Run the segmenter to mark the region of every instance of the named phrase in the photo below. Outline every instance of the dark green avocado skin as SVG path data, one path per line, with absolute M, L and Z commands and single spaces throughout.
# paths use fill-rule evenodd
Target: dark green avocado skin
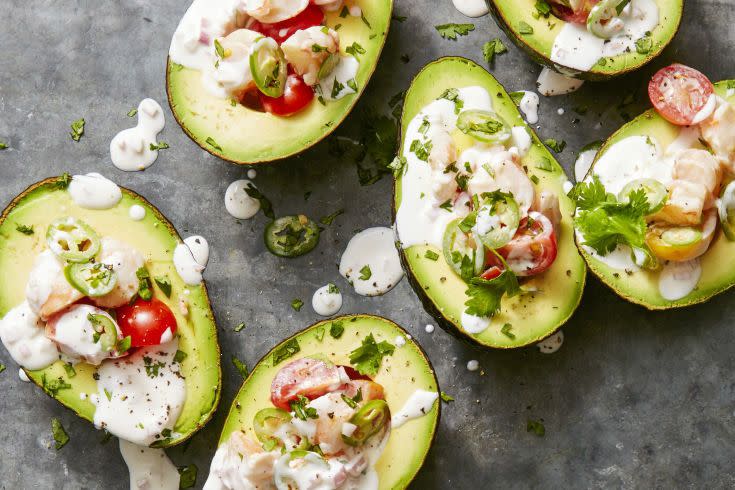
M 649 54 L 643 62 L 634 64 L 616 72 L 608 73 L 595 71 L 595 67 L 589 71 L 585 72 L 567 68 L 560 70 L 557 64 L 541 53 L 535 50 L 524 41 L 523 36 L 514 30 L 505 19 L 497 6 L 497 2 L 502 0 L 485 0 L 490 12 L 498 26 L 502 29 L 504 33 L 536 63 L 549 68 L 564 75 L 587 81 L 600 82 L 608 81 L 613 78 L 635 71 L 650 62 L 660 54 L 663 50 L 674 38 L 680 26 L 680 20 L 678 21 L 672 36 L 666 42 L 661 44 Z

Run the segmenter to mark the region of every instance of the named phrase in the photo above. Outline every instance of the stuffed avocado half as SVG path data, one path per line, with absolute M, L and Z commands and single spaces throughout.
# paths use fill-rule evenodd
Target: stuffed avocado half
M 603 80 L 635 70 L 654 59 L 674 38 L 681 20 L 684 0 L 602 0 L 598 2 L 587 0 L 553 0 L 538 2 L 534 0 L 488 0 L 488 4 L 498 23 L 513 41 L 539 63 L 546 65 L 568 76 L 591 80 Z
M 418 74 L 407 91 L 402 118 L 402 141 L 400 153 L 392 165 L 396 174 L 394 200 L 396 230 L 401 259 L 411 283 L 426 308 L 441 325 L 462 338 L 487 347 L 512 348 L 528 345 L 547 337 L 568 320 L 580 302 L 585 280 L 585 266 L 575 247 L 571 217 L 574 207 L 563 189 L 569 185 L 563 170 L 526 124 L 508 93 L 487 71 L 468 59 L 453 57 L 433 61 Z
M 625 125 L 607 140 L 599 151 L 584 182 L 577 185 L 572 193 L 578 204 L 575 221 L 577 243 L 592 272 L 624 299 L 651 309 L 668 309 L 703 302 L 735 284 L 735 269 L 732 265 L 735 248 L 735 186 L 732 182 L 735 169 L 735 81 L 724 81 L 713 84 L 701 73 L 681 65 L 672 65 L 661 70 L 650 80 L 649 93 L 654 107 Z
M 375 69 L 389 29 L 393 4 L 392 0 L 359 0 L 346 5 L 341 1 L 273 0 L 260 7 L 235 0 L 194 0 L 181 21 L 172 39 L 167 68 L 167 93 L 173 114 L 186 133 L 203 149 L 233 163 L 252 164 L 277 160 L 296 154 L 312 146 L 331 133 L 353 108 Z
M 436 376 L 426 355 L 401 327 L 386 319 L 367 315 L 349 315 L 317 323 L 275 346 L 255 367 L 245 381 L 230 410 L 204 488 L 208 490 L 234 488 L 231 482 L 242 481 L 244 489 L 259 484 L 258 488 L 316 488 L 315 484 L 321 481 L 325 488 L 359 488 L 402 489 L 407 487 L 423 464 L 434 438 L 441 409 Z M 251 468 L 268 468 L 258 475 Z
M 0 284 L 0 337 L 6 349 L 34 383 L 63 405 L 116 436 L 141 445 L 167 447 L 186 440 L 209 420 L 219 402 L 221 379 L 215 322 L 204 283 L 191 253 L 169 221 L 144 198 L 96 174 L 48 179 L 29 187 L 9 204 L 0 218 L 0 264 L 7 280 Z

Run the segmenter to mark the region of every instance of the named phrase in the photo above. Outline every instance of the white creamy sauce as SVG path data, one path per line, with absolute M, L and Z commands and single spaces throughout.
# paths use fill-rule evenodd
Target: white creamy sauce
M 257 174 L 256 170 L 252 169 L 250 169 L 247 171 L 247 175 L 248 179 L 252 179 L 251 180 L 256 178 Z
M 44 324 L 30 307 L 27 301 L 24 302 L 10 310 L 0 321 L 0 339 L 15 362 L 26 369 L 33 370 L 43 369 L 57 360 L 59 356 L 56 346 L 45 334 Z
M 576 91 L 583 85 L 584 81 L 568 77 L 548 68 L 544 67 L 541 72 L 536 83 L 538 92 L 545 96 L 555 96 L 568 94 Z
M 523 157 L 528 153 L 532 145 L 532 139 L 528 132 L 526 128 L 522 126 L 516 126 L 511 129 L 512 145 L 516 147 L 520 156 Z
M 199 235 L 196 235 L 185 238 L 184 242 L 188 247 L 195 261 L 203 267 L 207 266 L 209 258 L 209 245 L 206 239 Z
M 539 95 L 531 91 L 523 91 L 524 94 L 520 102 L 519 107 L 526 117 L 527 122 L 530 124 L 536 124 L 538 121 Z
M 429 391 L 418 389 L 410 396 L 401 409 L 392 416 L 391 421 L 391 426 L 394 430 L 409 421 L 423 416 L 430 412 L 436 401 L 439 397 L 439 393 L 434 391 Z
M 342 295 L 338 290 L 335 292 L 329 292 L 330 286 L 329 284 L 318 288 L 313 295 L 312 300 L 312 307 L 316 313 L 322 316 L 331 316 L 337 313 L 341 309 L 343 301 Z M 332 284 L 331 287 L 335 288 Z
M 455 8 L 464 15 L 470 17 L 480 17 L 485 15 L 489 12 L 486 0 L 452 0 Z
M 204 267 L 197 262 L 188 246 L 185 244 L 179 244 L 175 247 L 173 260 L 177 272 L 185 283 L 192 286 L 199 284 L 202 280 L 202 274 Z
M 563 66 L 582 71 L 588 71 L 603 57 L 613 57 L 624 53 L 636 51 L 635 42 L 643 37 L 657 26 L 659 22 L 659 11 L 655 0 L 631 0 L 630 4 L 626 7 L 618 18 L 622 21 L 622 29 L 609 40 L 602 39 L 589 32 L 585 24 L 566 22 L 555 39 L 552 47 L 550 59 Z
M 425 327 L 425 331 L 428 333 L 433 333 L 435 329 L 434 325 L 428 324 Z
M 471 315 L 463 311 L 461 318 L 461 323 L 462 327 L 467 333 L 474 334 L 478 334 L 484 331 L 490 326 L 491 320 L 490 318 Z
M 477 371 L 479 368 L 479 362 L 476 360 L 471 360 L 467 362 L 466 366 L 467 370 L 471 371 L 472 372 Z
M 30 381 L 30 379 L 26 373 L 23 368 L 19 368 L 18 373 L 19 378 L 22 382 L 29 383 Z
M 659 291 L 662 297 L 667 300 L 674 301 L 683 298 L 692 292 L 698 283 L 702 273 L 700 262 L 698 258 L 684 262 L 675 262 L 671 261 L 666 263 L 660 273 L 659 278 Z
M 393 342 L 396 347 L 400 348 L 406 345 L 406 339 L 403 335 L 399 335 L 397 336 L 396 336 Z
M 591 148 L 580 153 L 577 158 L 574 165 L 575 182 L 583 182 L 599 150 L 598 148 Z
M 165 119 L 162 107 L 153 99 L 147 98 L 139 103 L 137 114 L 138 121 L 135 127 L 123 130 L 116 135 L 110 142 L 110 154 L 113 165 L 120 170 L 127 171 L 135 171 L 144 170 L 154 163 L 158 155 L 158 150 L 150 148 L 158 143 L 157 136 L 163 129 L 165 125 Z
M 668 187 L 672 180 L 672 166 L 670 162 L 660 158 L 661 153 L 658 144 L 655 139 L 644 136 L 632 136 L 619 141 L 608 148 L 595 164 L 594 171 L 608 192 L 618 195 L 624 186 L 631 181 L 636 179 L 649 178 L 657 180 Z
M 403 271 L 395 244 L 393 231 L 389 228 L 383 227 L 374 227 L 362 231 L 353 236 L 342 255 L 339 267 L 339 273 L 350 282 L 358 294 L 366 296 L 375 296 L 384 294 L 393 288 L 403 277 Z M 366 276 L 361 272 L 367 267 L 370 272 L 368 279 L 361 279 L 361 276 Z
M 74 175 L 68 187 L 68 191 L 73 201 L 82 208 L 100 210 L 113 208 L 121 199 L 122 195 L 121 189 L 113 182 L 98 173 L 89 173 L 85 175 Z
M 260 209 L 260 201 L 249 196 L 246 191 L 250 186 L 255 187 L 251 180 L 242 179 L 233 182 L 229 185 L 225 193 L 225 206 L 228 213 L 238 219 L 251 219 Z
M 354 56 L 340 56 L 340 60 L 331 73 L 318 82 L 319 89 L 325 100 L 339 100 L 347 95 L 356 93 L 354 89 L 348 86 L 348 82 L 356 78 L 359 67 L 359 62 Z M 337 81 L 339 90 L 335 90 L 335 80 Z
M 567 194 L 573 189 L 574 185 L 571 181 L 567 180 L 563 183 L 562 189 L 563 188 L 563 193 Z
M 99 365 L 104 360 L 110 357 L 110 353 L 104 350 L 100 341 L 94 339 L 95 333 L 94 326 L 89 320 L 89 315 L 99 315 L 107 318 L 116 326 L 118 333 L 120 330 L 115 321 L 106 311 L 91 305 L 81 304 L 76 304 L 48 320 L 47 332 L 53 332 L 52 337 L 61 352 L 70 358 L 76 360 L 82 360 L 94 365 Z
M 565 111 L 563 108 L 559 108 L 558 110 L 557 108 L 557 114 L 561 116 L 562 115 L 564 115 Z
M 119 446 L 120 452 L 128 468 L 130 477 L 130 490 L 178 490 L 180 481 L 179 472 L 167 456 L 163 449 L 151 448 L 140 446 L 119 438 Z
M 406 169 L 401 181 L 402 199 L 396 215 L 396 231 L 403 249 L 416 245 L 432 245 L 441 250 L 443 235 L 448 223 L 467 214 L 468 208 L 458 201 L 450 212 L 437 206 L 442 203 L 434 198 L 434 173 L 430 164 L 419 159 L 406 143 L 402 154 L 406 159 Z M 409 124 L 403 140 L 409 142 L 417 139 L 422 140 L 423 136 L 419 131 L 425 117 L 431 123 L 427 135 L 429 139 L 442 132 L 450 133 L 456 129 L 457 116 L 454 112 L 454 103 L 445 99 L 440 99 L 432 102 L 422 109 Z M 476 109 L 493 111 L 493 107 L 491 99 L 487 91 L 481 86 L 459 88 L 459 96 L 463 101 L 465 110 Z M 462 153 L 462 159 L 472 150 L 478 158 L 487 159 L 487 152 L 470 149 Z
M 666 155 L 674 155 L 680 151 L 692 148 L 699 143 L 700 133 L 699 126 L 685 126 L 680 129 L 677 138 L 669 144 L 665 151 Z
M 106 430 L 122 439 L 141 445 L 151 445 L 163 429 L 172 429 L 181 412 L 187 395 L 185 382 L 179 372 L 179 365 L 173 361 L 179 342 L 175 340 L 166 344 L 144 347 L 126 357 L 105 362 L 99 368 L 98 392 L 95 398 L 97 405 L 94 417 L 95 426 Z M 145 357 L 149 359 L 147 370 Z
M 146 215 L 146 211 L 144 207 L 136 204 L 129 208 L 129 216 L 131 220 L 136 221 L 142 221 Z
M 551 354 L 556 352 L 560 349 L 562 345 L 564 340 L 564 333 L 560 330 L 538 343 L 537 346 L 541 353 L 547 354 Z

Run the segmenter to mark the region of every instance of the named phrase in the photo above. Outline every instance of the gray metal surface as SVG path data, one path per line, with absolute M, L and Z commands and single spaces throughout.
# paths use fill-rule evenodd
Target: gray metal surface
M 415 488 L 722 488 L 735 486 L 735 395 L 733 341 L 734 293 L 726 293 L 701 306 L 676 312 L 650 313 L 622 301 L 591 277 L 580 309 L 564 330 L 567 339 L 560 352 L 546 357 L 533 348 L 512 352 L 481 351 L 455 341 L 441 330 L 428 335 L 423 327 L 430 322 L 405 279 L 385 297 L 369 299 L 355 295 L 337 273 L 336 261 L 354 230 L 390 222 L 391 183 L 387 178 L 370 187 L 360 187 L 352 161 L 330 156 L 326 143 L 277 166 L 258 169 L 257 185 L 273 200 L 277 214 L 302 212 L 317 218 L 344 207 L 345 211 L 325 232 L 317 250 L 297 260 L 281 260 L 265 251 L 262 240 L 263 216 L 240 224 L 224 212 L 223 197 L 227 185 L 247 172 L 202 152 L 176 125 L 165 101 L 164 68 L 170 37 L 187 4 L 186 0 L 66 1 L 4 0 L 0 26 L 0 135 L 12 148 L 0 152 L 0 202 L 5 203 L 32 182 L 63 172 L 100 172 L 144 195 L 162 210 L 183 234 L 198 233 L 208 238 L 213 250 L 206 274 L 221 335 L 224 385 L 221 407 L 214 419 L 184 447 L 168 451 L 176 465 L 197 463 L 203 484 L 223 420 L 242 379 L 229 361 L 234 354 L 252 365 L 279 340 L 318 319 L 308 305 L 312 291 L 329 281 L 336 281 L 346 295 L 342 313 L 363 312 L 384 315 L 407 327 L 430 354 L 444 391 L 457 398 L 444 411 L 437 439 Z M 12 359 L 0 348 L 0 361 L 9 367 L 0 378 L 0 489 L 126 488 L 129 480 L 115 441 L 100 445 L 101 434 L 31 385 L 20 382 Z M 641 72 L 607 84 L 589 84 L 572 96 L 541 100 L 540 136 L 567 140 L 568 148 L 559 156 L 568 172 L 578 147 L 609 134 L 622 123 L 621 113 L 636 114 L 645 100 L 643 85 L 654 69 L 676 59 L 704 70 L 713 80 L 735 76 L 731 55 L 735 40 L 735 5 L 732 0 L 689 0 L 682 29 L 663 57 Z M 408 16 L 406 23 L 394 23 L 378 70 L 361 102 L 339 133 L 359 137 L 361 113 L 369 107 L 387 111 L 387 98 L 404 88 L 424 63 L 443 55 L 464 55 L 481 62 L 481 44 L 502 34 L 491 18 L 476 19 L 477 30 L 456 42 L 442 40 L 432 26 L 447 22 L 469 22 L 452 8 L 450 0 L 397 0 L 396 13 Z M 125 113 L 145 97 L 155 98 L 166 108 L 167 126 L 160 138 L 171 146 L 147 172 L 125 174 L 112 168 L 107 147 L 114 133 L 133 124 Z M 509 52 L 497 58 L 493 72 L 510 91 L 533 87 L 539 69 L 509 43 Z M 59 416 L 72 439 L 58 452 L 51 448 L 50 417 Z M 80 116 L 87 119 L 86 133 L 79 144 L 68 138 L 69 124 Z M 525 431 L 527 419 L 543 419 L 547 434 L 543 439 Z M 469 359 L 479 359 L 483 373 L 469 373 L 464 366 Z M 289 307 L 294 297 L 308 303 L 298 314 Z M 248 327 L 238 334 L 231 329 L 242 320 Z M 571 108 L 589 106 L 583 117 Z

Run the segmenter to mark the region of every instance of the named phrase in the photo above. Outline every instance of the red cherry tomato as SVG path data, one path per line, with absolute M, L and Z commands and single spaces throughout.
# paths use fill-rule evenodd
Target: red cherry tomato
M 648 91 L 651 102 L 660 115 L 673 124 L 682 126 L 692 124 L 697 114 L 704 108 L 714 91 L 713 83 L 703 74 L 692 68 L 679 64 L 673 64 L 658 71 L 649 82 Z
M 355 369 L 350 366 L 340 365 L 345 371 L 348 377 L 352 380 L 363 380 L 370 381 L 372 380 L 369 376 L 361 374 Z
M 272 382 L 271 389 L 271 402 L 277 407 L 286 410 L 290 410 L 290 403 L 300 395 L 312 400 L 340 387 L 342 383 L 338 366 L 320 360 L 309 358 L 303 358 L 292 361 L 279 370 Z
M 155 298 L 148 301 L 138 298 L 133 304 L 120 307 L 116 309 L 117 321 L 123 336 L 131 336 L 131 347 L 137 347 L 162 344 L 161 339 L 168 328 L 174 334 L 178 325 L 174 315 L 167 305 Z
M 493 279 L 497 277 L 502 273 L 505 268 L 502 262 L 495 253 L 490 252 L 486 254 L 486 260 L 485 265 L 486 269 L 480 276 L 482 279 L 489 280 Z
M 265 24 L 255 21 L 247 28 L 260 33 L 267 37 L 270 37 L 280 44 L 282 43 L 298 30 L 306 29 L 312 27 L 321 25 L 324 21 L 325 16 L 322 10 L 317 5 L 309 4 L 307 8 L 296 16 L 292 18 L 276 23 L 270 24 Z
M 284 94 L 280 97 L 276 98 L 269 97 L 258 91 L 259 100 L 264 110 L 269 113 L 280 116 L 289 116 L 301 111 L 311 102 L 314 97 L 314 90 L 306 84 L 301 77 L 295 74 L 289 74 L 287 78 Z
M 582 24 L 585 24 L 592 7 L 600 0 L 588 0 L 583 3 L 581 7 L 576 11 L 560 3 L 553 2 L 551 5 L 551 9 L 554 16 L 566 22 Z
M 542 214 L 537 212 L 531 212 L 528 217 L 522 220 L 514 238 L 506 245 L 498 251 L 504 258 L 509 267 L 516 275 L 524 277 L 531 276 L 542 273 L 552 265 L 557 255 L 557 244 L 553 226 L 550 220 Z

